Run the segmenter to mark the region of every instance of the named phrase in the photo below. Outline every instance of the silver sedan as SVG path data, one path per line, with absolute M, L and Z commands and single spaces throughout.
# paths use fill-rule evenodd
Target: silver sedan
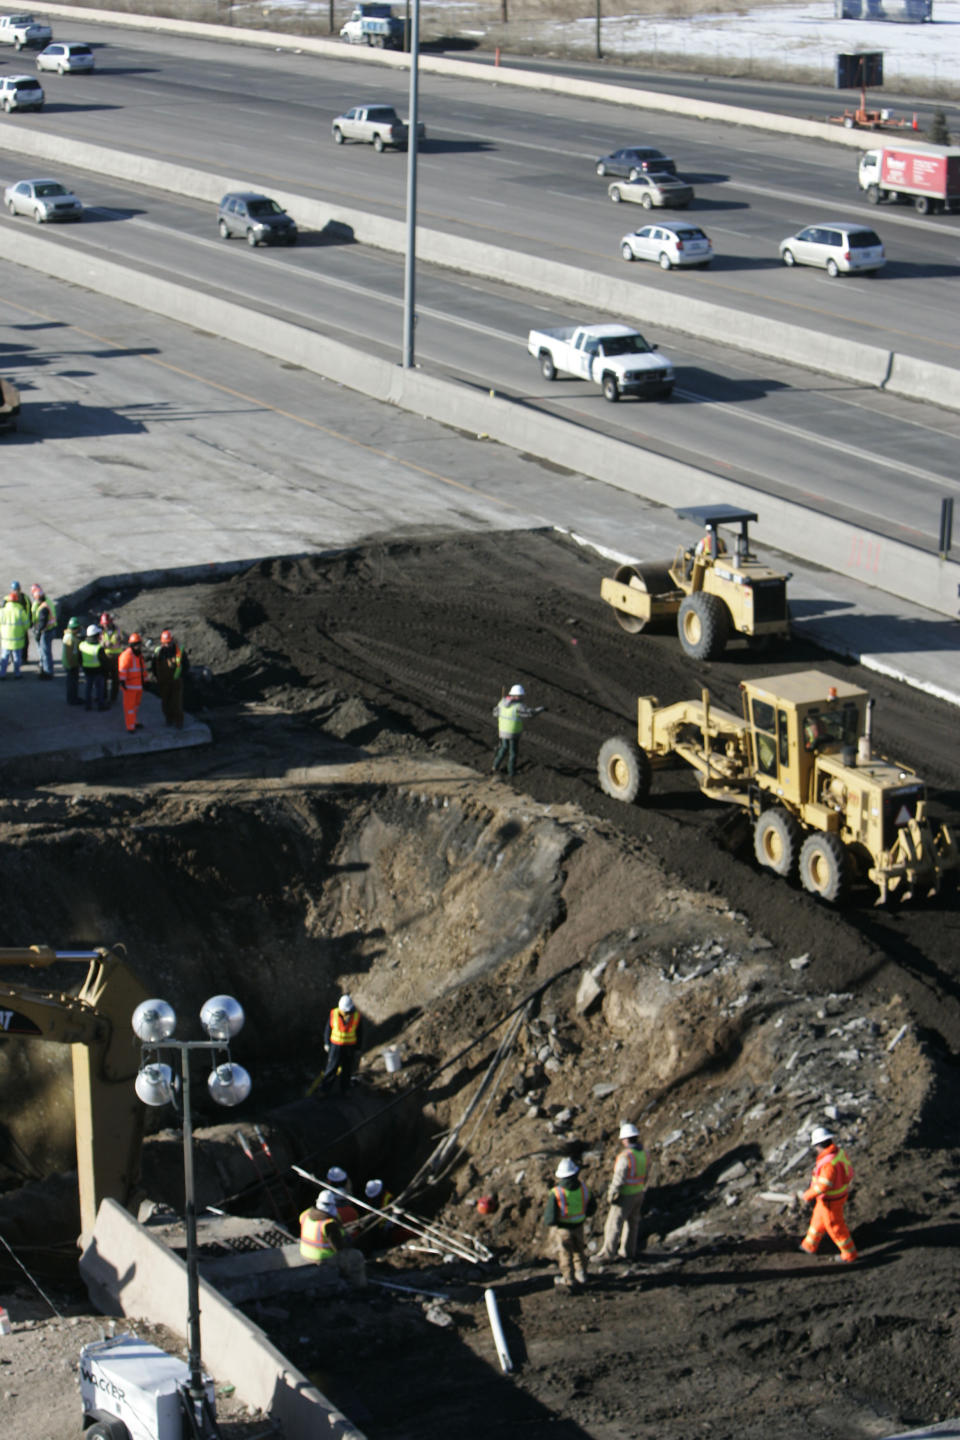
M 22 180 L 7 186 L 4 192 L 4 204 L 11 215 L 21 214 L 32 217 L 38 224 L 56 221 L 77 220 L 82 217 L 83 209 L 81 201 L 61 183 L 53 179 Z

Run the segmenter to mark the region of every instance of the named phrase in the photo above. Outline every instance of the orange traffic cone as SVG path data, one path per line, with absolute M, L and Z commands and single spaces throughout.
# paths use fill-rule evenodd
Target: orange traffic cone
M 913 115 L 912 127 L 915 132 L 919 129 L 918 121 L 917 112 L 914 112 Z
M 12 1329 L 8 1313 L 4 1307 L 0 1306 L 0 1335 L 6 1335 L 10 1334 Z

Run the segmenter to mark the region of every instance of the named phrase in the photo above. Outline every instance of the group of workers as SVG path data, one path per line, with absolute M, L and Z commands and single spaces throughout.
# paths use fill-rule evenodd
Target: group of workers
M 827 1235 L 839 1250 L 838 1260 L 849 1265 L 859 1259 L 844 1213 L 853 1178 L 853 1167 L 831 1131 L 818 1126 L 810 1137 L 816 1156 L 810 1186 L 796 1195 L 798 1203 L 814 1203 L 809 1227 L 799 1249 L 808 1254 L 815 1255 Z M 556 1183 L 549 1191 L 543 1219 L 552 1234 L 559 1271 L 554 1284 L 574 1291 L 586 1284 L 587 1254 L 585 1236 L 587 1219 L 596 1212 L 596 1198 L 580 1178 L 580 1168 L 571 1157 L 560 1160 L 555 1172 Z M 620 1145 L 607 1194 L 609 1206 L 602 1245 L 596 1256 L 598 1261 L 633 1260 L 637 1253 L 639 1224 L 649 1173 L 646 1153 L 639 1140 L 639 1131 L 630 1121 L 622 1123 L 619 1130 Z
M 314 1203 L 300 1214 L 300 1253 L 303 1258 L 316 1264 L 333 1266 L 348 1284 L 356 1288 L 364 1288 L 366 1284 L 364 1252 L 359 1248 L 357 1230 L 360 1222 L 365 1220 L 364 1233 L 374 1244 L 399 1238 L 402 1233 L 395 1222 L 382 1212 L 388 1211 L 393 1199 L 380 1178 L 369 1179 L 363 1187 L 364 1204 L 357 1208 L 349 1175 L 342 1167 L 334 1165 L 327 1171 L 324 1187 L 318 1194 Z
M 156 684 L 166 725 L 183 728 L 183 684 L 190 660 L 169 629 L 165 629 L 147 664 L 141 634 L 134 631 L 124 639 L 116 618 L 104 611 L 97 622 L 85 625 L 79 616 L 70 617 L 61 637 L 61 663 L 65 676 L 65 703 L 105 712 L 120 698 L 127 732 L 142 728 L 138 712 L 147 682 Z M 0 610 L 0 679 L 11 669 L 14 678 L 21 678 L 22 667 L 27 661 L 31 634 L 38 645 L 38 677 L 46 682 L 54 678 L 53 643 L 59 632 L 56 605 L 39 584 L 31 585 L 29 601 L 18 581 L 13 581 Z

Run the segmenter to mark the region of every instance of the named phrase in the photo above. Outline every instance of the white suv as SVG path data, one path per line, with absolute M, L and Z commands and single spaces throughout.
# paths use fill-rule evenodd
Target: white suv
M 36 63 L 38 71 L 54 71 L 59 74 L 89 72 L 94 69 L 95 61 L 93 50 L 88 44 L 77 42 L 56 42 L 49 45 L 37 55 Z
M 712 246 L 708 236 L 699 226 L 678 222 L 668 225 L 664 224 L 648 225 L 624 236 L 620 243 L 620 252 L 623 260 L 650 260 L 659 264 L 662 269 L 669 270 L 674 267 L 693 266 L 707 269 L 713 257 Z
M 39 82 L 35 77 L 26 75 L 0 76 L 0 105 L 7 114 L 14 110 L 32 109 L 42 109 L 45 98 L 44 92 Z
M 877 271 L 885 265 L 884 247 L 878 235 L 872 230 L 862 225 L 851 222 L 824 222 L 806 228 L 780 242 L 780 253 L 783 263 L 789 267 L 800 264 L 823 267 L 833 279 L 840 274 Z

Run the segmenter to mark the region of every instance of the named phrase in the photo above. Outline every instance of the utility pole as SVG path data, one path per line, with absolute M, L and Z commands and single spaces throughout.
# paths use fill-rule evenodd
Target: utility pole
M 414 333 L 416 322 L 415 295 L 417 176 L 418 126 L 419 0 L 412 0 L 412 26 L 410 36 L 409 126 L 408 141 L 407 192 L 407 238 L 404 277 L 403 344 L 402 368 L 413 368 L 415 364 Z

